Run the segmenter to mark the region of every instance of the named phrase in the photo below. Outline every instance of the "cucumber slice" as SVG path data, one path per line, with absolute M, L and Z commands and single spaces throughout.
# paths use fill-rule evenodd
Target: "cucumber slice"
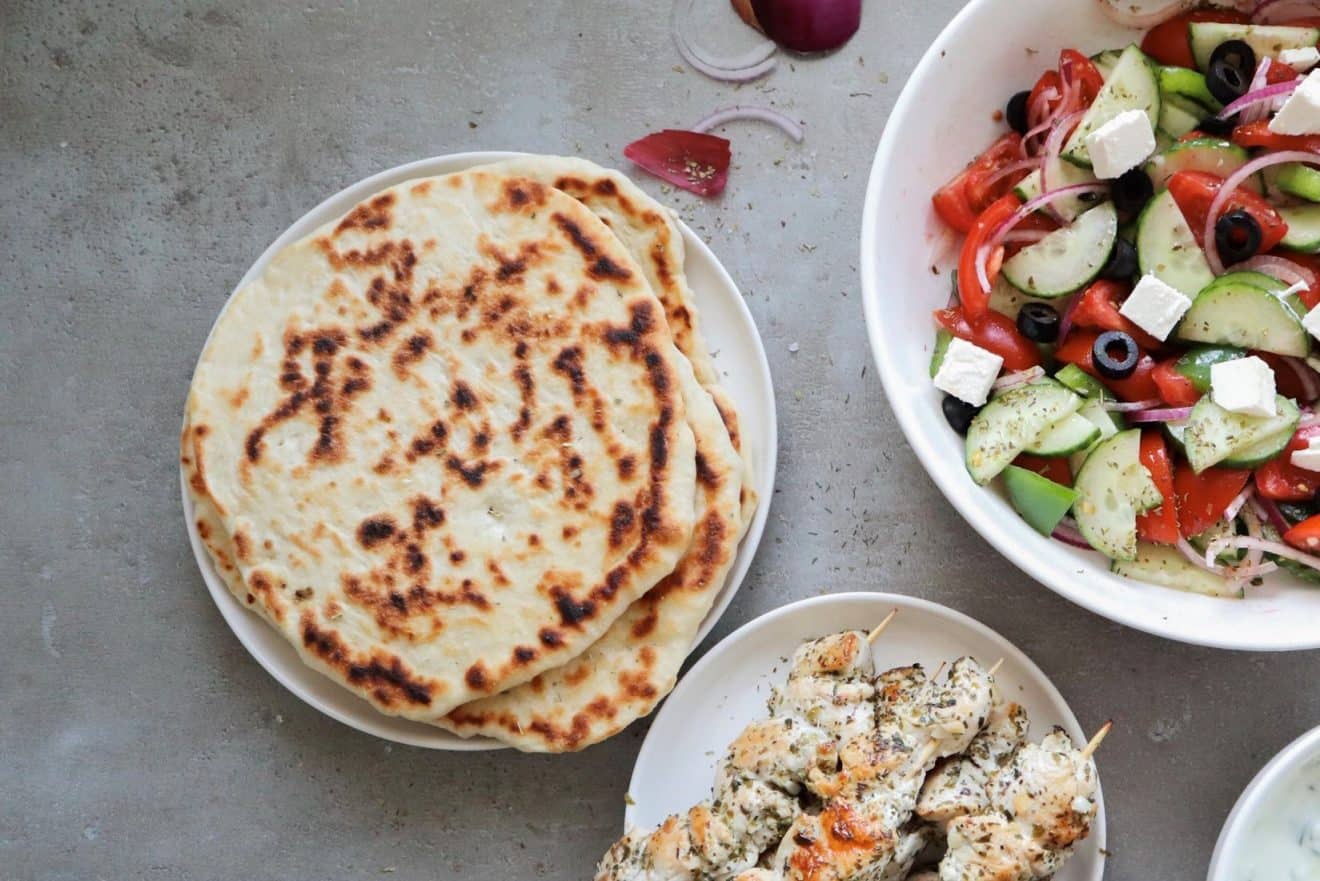
M 1299 163 L 1277 166 L 1274 181 L 1275 186 L 1282 192 L 1313 202 L 1320 203 L 1320 171 Z
M 1202 394 L 1209 392 L 1211 383 L 1211 369 L 1214 364 L 1235 360 L 1246 356 L 1246 351 L 1239 348 L 1219 346 L 1198 346 L 1188 351 L 1175 362 L 1174 368 L 1177 372 L 1191 381 L 1196 391 Z
M 994 280 L 988 303 L 990 309 L 1015 320 L 1023 305 L 1032 302 L 1038 302 L 1050 304 L 1050 300 L 1042 298 L 1032 297 L 1020 291 L 1005 279 L 1002 273 Z
M 1075 364 L 1067 364 L 1055 373 L 1055 379 L 1083 397 L 1090 398 L 1106 399 L 1109 393 L 1100 382 L 1086 373 Z
M 1042 194 L 1041 183 L 1041 175 L 1039 169 L 1031 172 L 1014 186 L 1014 192 L 1024 204 Z
M 1301 317 L 1306 313 L 1294 296 L 1284 299 L 1273 292 L 1240 282 L 1221 282 L 1201 291 L 1175 330 L 1176 339 L 1186 342 L 1215 343 L 1305 358 L 1311 347 L 1310 336 L 1303 326 Z
M 1029 446 L 1035 442 L 1053 426 L 1079 409 L 1084 399 L 1049 378 L 1012 389 L 993 399 L 973 418 L 966 439 L 966 463 L 970 474 L 977 483 L 984 485 L 995 477 Z
M 1184 440 L 1187 422 L 1185 420 L 1180 422 L 1169 422 L 1163 423 L 1163 432 L 1166 439 L 1174 450 L 1185 456 L 1185 447 Z
M 1164 98 L 1175 97 L 1189 101 L 1201 108 L 1200 117 L 1202 118 L 1210 113 L 1218 113 L 1224 106 L 1216 99 L 1209 89 L 1205 77 L 1202 73 L 1188 68 L 1167 66 L 1162 66 L 1158 71 L 1161 94 Z
M 1252 47 L 1258 59 L 1267 56 L 1276 58 L 1282 50 L 1315 47 L 1320 40 L 1320 29 L 1304 27 L 1271 26 L 1208 22 L 1191 22 L 1188 27 L 1191 47 L 1197 66 L 1202 73 L 1208 72 L 1210 58 L 1215 49 L 1224 42 L 1231 40 L 1242 40 Z
M 1104 78 L 1108 79 L 1114 69 L 1117 65 L 1123 51 L 1119 49 L 1111 49 L 1105 50 L 1094 55 L 1090 59 Z
M 1137 552 L 1136 515 L 1157 506 L 1163 500 L 1149 474 L 1139 460 L 1140 430 L 1132 429 L 1118 434 L 1100 443 L 1091 453 L 1077 475 L 1075 483 L 1078 498 L 1073 508 L 1080 532 L 1093 547 L 1115 560 L 1134 560 Z
M 1117 238 L 1117 213 L 1112 203 L 1104 203 L 1082 215 L 1068 226 L 1052 232 L 1039 241 L 1024 248 L 1003 264 L 1002 275 L 1018 289 L 1035 296 L 1049 298 L 1059 297 L 1083 287 L 1096 277 L 1107 261 Z
M 1188 420 L 1183 440 L 1187 460 L 1196 474 L 1236 456 L 1256 455 L 1262 446 L 1286 432 L 1290 437 L 1300 417 L 1296 404 L 1282 396 L 1276 396 L 1277 415 L 1270 417 L 1258 417 L 1229 412 L 1217 404 L 1207 395 L 1196 404 Z
M 1076 500 L 1077 491 L 1052 481 L 1039 474 L 1010 464 L 1005 470 L 1003 475 L 1010 502 L 1028 524 L 1045 536 L 1051 535 Z
M 1046 177 L 1052 190 L 1074 185 L 1094 183 L 1098 180 L 1089 170 L 1055 157 L 1046 160 Z M 1050 207 L 1065 221 L 1070 222 L 1100 203 L 1094 196 L 1088 199 L 1078 196 L 1069 196 L 1053 200 Z M 1038 170 L 1032 172 L 1014 187 L 1015 194 L 1026 203 L 1042 193 L 1042 173 Z
M 1180 209 L 1170 193 L 1165 189 L 1155 196 L 1143 210 L 1138 220 L 1137 245 L 1139 267 L 1143 274 L 1152 274 L 1192 299 L 1215 278 Z
M 1289 444 L 1295 434 L 1295 423 L 1277 433 L 1267 437 L 1245 449 L 1236 452 L 1224 459 L 1222 463 L 1225 467 L 1233 468 L 1254 469 L 1279 456 Z
M 1158 129 L 1173 139 L 1178 139 L 1198 128 L 1202 119 L 1207 115 L 1206 109 L 1187 98 L 1165 93 L 1161 100 L 1161 108 Z
M 1158 78 L 1154 64 L 1136 45 L 1130 45 L 1123 51 L 1101 90 L 1075 130 L 1063 147 L 1062 154 L 1066 160 L 1085 167 L 1090 167 L 1089 152 L 1085 143 L 1087 136 L 1124 111 L 1139 109 L 1146 113 L 1153 129 L 1158 127 L 1161 113 L 1161 99 Z
M 1218 277 L 1201 292 L 1234 285 L 1245 285 L 1258 288 L 1265 291 L 1276 292 L 1283 290 L 1286 286 L 1279 279 L 1257 271 L 1247 270 L 1242 270 L 1227 273 Z
M 1035 455 L 1050 457 L 1063 456 L 1088 449 L 1101 435 L 1101 429 L 1089 419 L 1079 413 L 1074 413 L 1048 429 L 1046 433 L 1027 446 L 1025 452 Z
M 954 336 L 943 327 L 936 329 L 935 345 L 929 368 L 929 374 L 932 379 L 936 376 L 944 360 L 948 347 Z
M 1111 572 L 1135 580 L 1204 595 L 1223 597 L 1242 597 L 1242 590 L 1233 590 L 1227 580 L 1191 563 L 1175 548 L 1165 545 L 1159 545 L 1140 542 L 1131 560 L 1114 560 L 1111 564 Z
M 1291 250 L 1309 254 L 1320 253 L 1320 203 L 1303 205 L 1278 207 L 1277 211 L 1288 225 L 1288 230 L 1281 242 L 1282 246 Z
M 1151 180 L 1157 192 L 1165 188 L 1169 179 L 1176 173 L 1182 171 L 1198 171 L 1211 173 L 1226 178 L 1249 160 L 1248 151 L 1227 141 L 1213 138 L 1199 138 L 1194 140 L 1176 143 L 1147 162 L 1144 169 Z M 1262 191 L 1261 183 L 1255 175 L 1243 184 L 1258 192 Z

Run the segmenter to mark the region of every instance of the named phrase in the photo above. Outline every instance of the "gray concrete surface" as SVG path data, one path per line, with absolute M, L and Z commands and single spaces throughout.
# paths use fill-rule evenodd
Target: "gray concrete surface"
M 921 51 L 959 7 L 958 0 L 871 0 L 862 33 L 837 56 L 789 64 L 761 84 L 736 91 L 680 68 L 666 33 L 668 2 L 439 0 L 389 3 L 53 2 L 0 2 L 0 591 L 0 879 L 13 879 L 582 879 L 619 829 L 625 786 L 645 725 L 577 756 L 453 755 L 392 746 L 342 727 L 296 701 L 246 655 L 208 599 L 184 538 L 176 475 L 176 433 L 190 371 L 213 317 L 248 264 L 288 223 L 326 195 L 374 171 L 430 154 L 486 147 L 570 153 L 622 164 L 620 146 L 648 130 L 686 124 L 735 99 L 774 103 L 809 124 L 801 148 L 756 125 L 731 129 L 737 164 L 723 200 L 677 199 L 744 287 L 769 351 L 780 401 L 781 465 L 771 524 L 748 582 L 707 646 L 740 623 L 790 600 L 826 591 L 879 588 L 919 594 L 974 615 L 1018 643 L 1054 678 L 1088 728 L 1116 719 L 1101 765 L 1111 819 L 1109 879 L 1200 879 L 1219 827 L 1239 790 L 1268 755 L 1320 719 L 1320 656 L 1231 654 L 1171 644 L 1116 626 L 1070 605 L 1023 576 L 972 533 L 926 477 L 893 422 L 868 358 L 855 270 L 858 220 L 869 162 L 887 113 Z M 709 40 L 742 38 L 724 16 Z

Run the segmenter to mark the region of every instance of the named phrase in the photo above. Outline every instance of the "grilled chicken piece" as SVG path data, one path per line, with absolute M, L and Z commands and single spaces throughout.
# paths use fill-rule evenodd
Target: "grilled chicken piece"
M 671 816 L 655 831 L 632 830 L 612 846 L 598 866 L 596 881 L 688 881 L 730 878 L 755 866 L 759 855 L 781 837 L 800 810 L 796 797 L 802 787 L 832 789 L 838 776 L 840 738 L 853 740 L 873 734 L 874 718 L 871 653 L 864 633 L 847 632 L 808 642 L 795 652 L 787 682 L 775 690 L 769 706 L 774 718 L 750 724 L 731 745 L 717 769 L 712 799 L 696 805 L 685 814 Z
M 912 831 L 904 827 L 911 816 L 923 779 L 938 758 L 964 751 L 984 724 L 991 708 L 991 681 L 983 669 L 971 658 L 956 660 L 945 683 L 929 683 L 919 667 L 899 668 L 882 673 L 876 680 L 879 701 L 877 733 L 865 750 L 858 750 L 853 777 L 847 780 L 817 815 L 800 815 L 786 834 L 772 862 L 785 881 L 877 881 L 886 877 L 902 843 L 908 866 L 920 847 L 909 856 L 905 852 L 919 840 L 905 837 Z
M 942 835 L 949 821 L 957 817 L 986 811 L 990 804 L 989 783 L 992 776 L 1025 740 L 1029 724 L 1025 709 L 1015 703 L 1000 703 L 992 710 L 986 726 L 973 740 L 964 755 L 943 759 L 925 780 L 915 811 L 920 818 L 935 825 Z
M 948 827 L 948 850 L 940 865 L 940 881 L 1036 881 L 1056 873 L 1071 854 L 1076 842 L 1086 837 L 1096 813 L 1095 794 L 1099 778 L 1092 758 L 1084 757 L 1062 730 L 1057 728 L 1039 743 L 1023 745 L 990 781 L 990 812 L 955 818 Z
M 879 881 L 902 881 L 908 877 L 913 864 L 921 853 L 935 839 L 935 831 L 929 825 L 909 823 L 910 829 L 901 836 L 896 844 L 894 854 L 887 866 L 879 877 Z

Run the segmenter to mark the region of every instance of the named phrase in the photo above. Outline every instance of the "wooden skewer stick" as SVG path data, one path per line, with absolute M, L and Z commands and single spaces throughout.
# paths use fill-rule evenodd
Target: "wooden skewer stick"
M 1103 725 L 1091 739 L 1081 752 L 1082 757 L 1085 759 L 1091 758 L 1103 741 L 1113 726 L 1112 719 Z
M 898 613 L 898 609 L 893 609 L 885 618 L 881 623 L 868 634 L 867 639 L 868 643 L 873 644 L 890 623 L 891 623 Z
M 987 676 L 994 676 L 1004 664 L 1005 659 L 1001 657 L 987 672 Z

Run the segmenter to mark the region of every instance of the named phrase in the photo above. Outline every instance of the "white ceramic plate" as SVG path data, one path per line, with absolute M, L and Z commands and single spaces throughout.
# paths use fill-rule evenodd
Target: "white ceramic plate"
M 1261 812 L 1293 775 L 1306 765 L 1320 763 L 1320 726 L 1298 738 L 1278 753 L 1255 777 L 1242 793 L 1224 824 L 1213 855 L 1208 873 L 1208 881 L 1240 881 L 1251 876 L 1245 867 L 1261 855 L 1252 845 L 1249 834 Z
M 751 315 L 734 281 L 703 241 L 680 220 L 686 249 L 686 272 L 723 385 L 739 409 L 745 454 L 751 462 L 760 503 L 723 589 L 704 622 L 695 644 L 706 636 L 727 607 L 740 586 L 761 539 L 772 495 L 777 453 L 777 428 L 772 382 L 764 349 Z M 229 592 L 197 534 L 193 506 L 181 475 L 183 507 L 191 545 L 208 589 L 228 624 L 251 654 L 277 680 L 304 701 L 328 715 L 363 732 L 408 745 L 451 750 L 501 749 L 502 744 L 487 738 L 464 739 L 436 727 L 382 714 L 362 699 L 302 663 L 294 649 L 256 614 L 244 608 Z M 260 275 L 275 252 L 342 214 L 373 193 L 410 179 L 449 173 L 519 155 L 511 152 L 471 152 L 437 157 L 398 166 L 351 185 L 312 209 L 275 240 L 241 279 L 235 292 Z
M 1032 739 L 1039 739 L 1055 725 L 1062 725 L 1077 744 L 1088 739 L 1063 698 L 1035 664 L 1002 636 L 961 613 L 914 597 L 880 593 L 844 593 L 813 598 L 781 607 L 739 628 L 703 657 L 684 677 L 658 713 L 638 755 L 629 789 L 631 800 L 625 814 L 625 826 L 649 828 L 709 796 L 715 767 L 728 745 L 748 723 L 765 716 L 770 689 L 786 675 L 786 661 L 803 641 L 843 630 L 874 627 L 895 607 L 900 611 L 873 648 L 876 664 L 881 670 L 918 661 L 932 671 L 942 662 L 970 654 L 986 665 L 1005 660 L 997 678 L 1007 697 L 1022 704 L 1030 712 Z M 1097 793 L 1098 813 L 1091 833 L 1055 881 L 1100 881 L 1104 869 L 1105 812 L 1102 794 Z
M 863 298 L 870 341 L 889 402 L 914 451 L 940 489 L 974 529 L 1026 573 L 1063 596 L 1107 618 L 1164 637 L 1214 647 L 1257 650 L 1320 648 L 1320 590 L 1279 573 L 1242 602 L 1204 597 L 1124 579 L 1108 573 L 1108 561 L 1098 553 L 1078 550 L 1040 536 L 1016 514 L 1000 490 L 978 488 L 965 471 L 962 439 L 948 427 L 940 409 L 941 395 L 927 378 L 934 336 L 931 312 L 947 303 L 953 257 L 943 257 L 954 241 L 931 209 L 931 195 L 1006 128 L 991 117 L 1015 91 L 1031 87 L 1043 70 L 1054 65 L 1061 48 L 1076 47 L 1089 54 L 1139 39 L 1140 33 L 1118 27 L 1105 18 L 1095 0 L 972 0 L 935 41 L 914 71 L 890 117 L 874 160 L 864 211 L 861 245 Z

